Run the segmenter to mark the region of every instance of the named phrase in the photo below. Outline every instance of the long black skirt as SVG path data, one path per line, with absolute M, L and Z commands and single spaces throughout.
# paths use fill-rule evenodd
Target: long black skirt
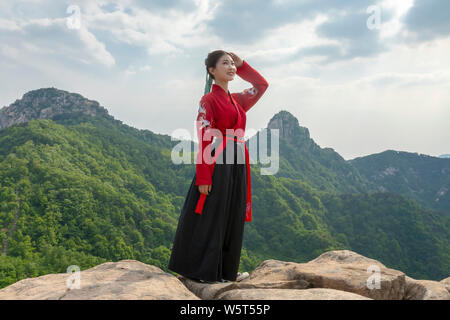
M 223 151 L 223 161 L 217 161 L 213 170 L 211 190 L 205 200 L 202 215 L 194 212 L 200 195 L 199 188 L 195 185 L 196 175 L 194 176 L 189 189 L 180 215 L 171 253 L 168 269 L 189 278 L 210 281 L 219 281 L 223 279 L 232 281 L 236 280 L 240 260 L 245 220 L 247 189 L 247 180 L 245 160 L 245 150 L 243 144 L 230 139 Z M 211 155 L 214 156 L 216 146 L 212 145 Z M 235 159 L 227 162 L 227 156 Z M 234 152 L 225 150 L 233 147 Z

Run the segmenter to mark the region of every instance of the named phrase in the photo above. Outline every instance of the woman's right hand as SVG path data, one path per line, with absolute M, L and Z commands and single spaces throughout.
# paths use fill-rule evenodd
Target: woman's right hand
M 199 185 L 199 189 L 200 193 L 202 193 L 208 195 L 211 190 L 212 186 L 213 185 Z

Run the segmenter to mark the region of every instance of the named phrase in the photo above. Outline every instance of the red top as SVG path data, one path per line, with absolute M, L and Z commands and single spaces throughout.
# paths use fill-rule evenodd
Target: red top
M 212 185 L 211 154 L 211 146 L 213 133 L 209 129 L 214 128 L 220 131 L 224 137 L 227 129 L 239 130 L 233 134 L 240 137 L 244 137 L 246 122 L 246 112 L 253 107 L 268 87 L 268 82 L 254 69 L 243 59 L 243 64 L 237 68 L 237 73 L 242 79 L 251 83 L 254 86 L 239 93 L 226 92 L 223 88 L 214 83 L 210 93 L 206 94 L 201 98 L 196 123 L 197 133 L 199 144 L 196 166 L 196 185 Z

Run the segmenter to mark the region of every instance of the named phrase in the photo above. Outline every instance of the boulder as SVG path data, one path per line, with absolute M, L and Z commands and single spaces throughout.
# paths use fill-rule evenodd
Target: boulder
M 226 291 L 242 289 L 247 289 L 245 290 L 254 289 L 303 289 L 308 288 L 308 283 L 303 280 L 274 280 L 274 281 L 257 278 L 252 280 L 245 279 L 239 282 L 233 282 L 212 284 L 202 283 L 180 276 L 179 278 L 189 290 L 202 299 L 210 299 L 208 300 L 216 299 L 221 294 Z
M 449 293 L 450 291 L 450 277 L 448 277 L 444 279 L 439 282 L 441 283 L 445 286 Z
M 428 280 L 417 280 L 406 276 L 405 278 L 406 282 L 406 286 L 405 299 L 410 300 L 450 300 L 450 294 L 444 283 L 436 281 Z
M 403 272 L 388 268 L 378 261 L 363 256 L 349 250 L 337 250 L 325 252 L 315 259 L 305 263 L 286 262 L 277 260 L 265 260 L 242 282 L 273 283 L 284 281 L 293 282 L 304 281 L 309 288 L 326 288 L 355 293 L 373 299 L 390 300 L 403 299 L 405 288 L 405 275 Z
M 0 299 L 7 300 L 89 300 L 93 299 L 98 300 L 126 300 L 130 299 L 159 300 L 178 299 L 201 300 L 190 291 L 174 276 L 161 270 L 160 268 L 134 260 L 123 260 L 116 262 L 107 262 L 86 270 L 79 272 L 79 288 L 76 288 L 78 281 L 72 281 L 76 275 L 68 273 L 50 274 L 21 280 L 0 290 Z

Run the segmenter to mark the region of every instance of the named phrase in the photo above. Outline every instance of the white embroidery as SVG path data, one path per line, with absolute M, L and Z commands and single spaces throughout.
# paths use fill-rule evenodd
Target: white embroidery
M 201 129 L 205 127 L 210 126 L 210 122 L 202 117 L 200 117 L 199 120 L 201 123 L 200 129 L 201 127 Z
M 241 93 L 244 94 L 249 93 L 250 95 L 254 95 L 259 91 L 254 87 L 246 89 Z
M 205 109 L 204 104 L 201 104 L 198 110 L 198 113 L 202 114 L 206 114 L 206 107 Z

